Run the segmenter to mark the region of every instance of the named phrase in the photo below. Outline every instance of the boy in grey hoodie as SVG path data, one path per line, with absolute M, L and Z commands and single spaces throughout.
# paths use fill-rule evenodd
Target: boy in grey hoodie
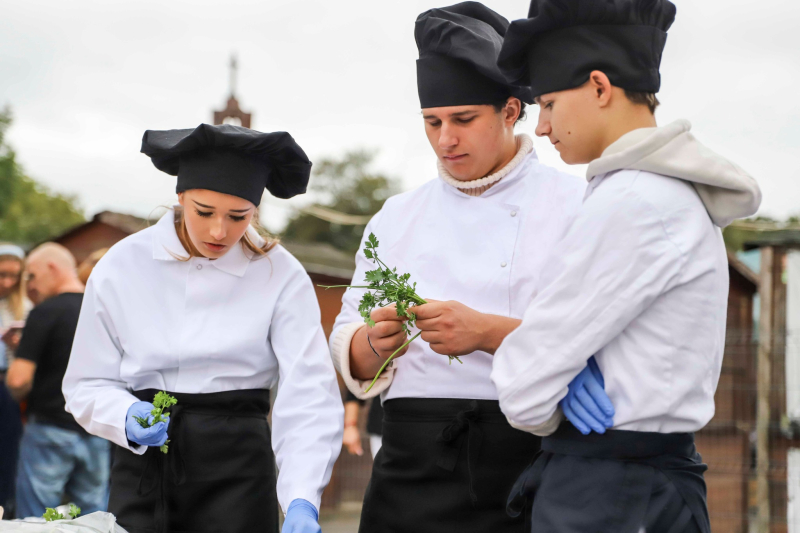
M 513 22 L 506 35 L 499 62 L 511 81 L 530 83 L 541 110 L 536 134 L 549 137 L 567 164 L 589 163 L 587 196 L 577 220 L 556 249 L 520 327 L 505 338 L 494 358 L 492 378 L 498 390 L 501 408 L 512 426 L 544 436 L 541 454 L 520 479 L 509 500 L 510 513 L 529 512 L 534 531 L 693 532 L 710 530 L 703 473 L 706 468 L 694 447 L 694 434 L 712 418 L 724 347 L 728 288 L 727 256 L 720 229 L 735 219 L 756 213 L 761 196 L 756 182 L 741 169 L 700 144 L 691 134 L 689 122 L 682 120 L 657 128 L 653 113 L 660 83 L 659 66 L 667 32 L 675 17 L 675 6 L 666 0 L 533 0 L 528 19 Z M 562 413 L 598 411 L 573 385 L 594 366 L 604 375 L 606 391 L 615 406 L 613 427 L 603 435 L 579 432 L 570 424 L 562 423 Z

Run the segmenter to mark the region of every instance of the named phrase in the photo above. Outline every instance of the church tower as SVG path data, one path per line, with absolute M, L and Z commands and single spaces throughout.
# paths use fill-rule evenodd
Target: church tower
M 226 124 L 231 124 L 251 128 L 251 113 L 244 112 L 240 107 L 235 95 L 236 90 L 237 74 L 238 67 L 235 55 L 232 54 L 230 62 L 229 85 L 230 83 L 230 95 L 225 109 L 213 112 L 213 125 Z

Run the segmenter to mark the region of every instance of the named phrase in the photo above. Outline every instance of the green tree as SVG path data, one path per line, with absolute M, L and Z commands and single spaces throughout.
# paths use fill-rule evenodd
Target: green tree
M 344 214 L 365 216 L 375 214 L 383 205 L 386 199 L 400 190 L 398 180 L 370 170 L 376 153 L 362 150 L 347 152 L 341 159 L 329 158 L 315 163 L 310 190 L 319 200 L 317 204 Z M 326 242 L 344 251 L 355 253 L 359 247 L 365 225 L 351 225 L 335 224 L 306 213 L 300 213 L 291 219 L 283 233 L 283 237 L 290 241 L 307 242 Z
M 39 243 L 55 237 L 70 228 L 85 221 L 84 216 L 77 204 L 77 198 L 51 192 L 48 188 L 27 176 L 16 160 L 16 155 L 5 139 L 5 135 L 12 122 L 9 110 L 0 111 L 0 240 L 15 242 L 25 245 Z

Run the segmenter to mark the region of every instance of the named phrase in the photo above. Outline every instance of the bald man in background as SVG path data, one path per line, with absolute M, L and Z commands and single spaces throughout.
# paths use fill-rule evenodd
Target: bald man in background
M 72 502 L 82 508 L 83 514 L 105 510 L 109 468 L 109 443 L 84 431 L 66 411 L 61 386 L 68 363 L 83 297 L 84 285 L 79 279 L 75 259 L 67 249 L 55 243 L 45 243 L 31 252 L 26 262 L 25 272 L 29 297 L 36 305 L 29 315 L 13 362 L 7 373 L 7 389 L 17 401 L 28 399 L 28 420 L 21 443 L 17 479 L 17 517 L 41 516 L 47 507 L 56 507 L 64 501 Z

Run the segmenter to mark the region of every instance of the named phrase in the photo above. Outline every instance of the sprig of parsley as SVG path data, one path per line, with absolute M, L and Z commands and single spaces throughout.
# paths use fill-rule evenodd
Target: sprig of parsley
M 48 522 L 52 521 L 65 519 L 65 517 L 55 509 L 51 508 L 46 508 L 46 510 L 42 517 Z
M 63 520 L 66 518 L 59 512 L 53 508 L 46 508 L 43 518 L 48 522 L 58 520 Z M 81 514 L 81 509 L 74 504 L 70 504 L 68 514 L 73 519 L 77 518 Z
M 416 305 L 423 305 L 428 303 L 416 293 L 416 283 L 410 284 L 410 273 L 398 274 L 396 268 L 389 268 L 378 256 L 378 250 L 379 242 L 372 232 L 364 244 L 364 253 L 367 258 L 372 260 L 378 268 L 365 272 L 365 281 L 369 284 L 365 286 L 339 285 L 335 286 L 322 286 L 326 288 L 339 287 L 369 289 L 363 295 L 358 308 L 359 312 L 369 327 L 374 327 L 375 323 L 371 318 L 372 311 L 377 307 L 383 307 L 395 304 L 397 316 L 405 319 L 402 323 L 402 328 L 407 335 L 411 335 L 411 328 L 415 327 L 416 315 L 407 309 Z M 411 338 L 387 358 L 370 385 L 364 392 L 368 392 L 396 354 L 421 335 L 421 331 Z M 449 356 L 451 364 L 454 359 L 461 363 L 460 359 L 455 356 Z
M 149 415 L 145 417 L 134 416 L 134 419 L 144 428 L 148 428 L 160 422 L 166 422 L 169 418 L 169 413 L 165 410 L 178 403 L 177 399 L 164 391 L 160 391 L 155 396 L 153 402 L 154 407 Z M 164 445 L 160 446 L 160 451 L 165 454 L 168 453 L 168 445 L 171 440 L 167 440 Z M 151 415 L 154 418 L 150 420 Z

